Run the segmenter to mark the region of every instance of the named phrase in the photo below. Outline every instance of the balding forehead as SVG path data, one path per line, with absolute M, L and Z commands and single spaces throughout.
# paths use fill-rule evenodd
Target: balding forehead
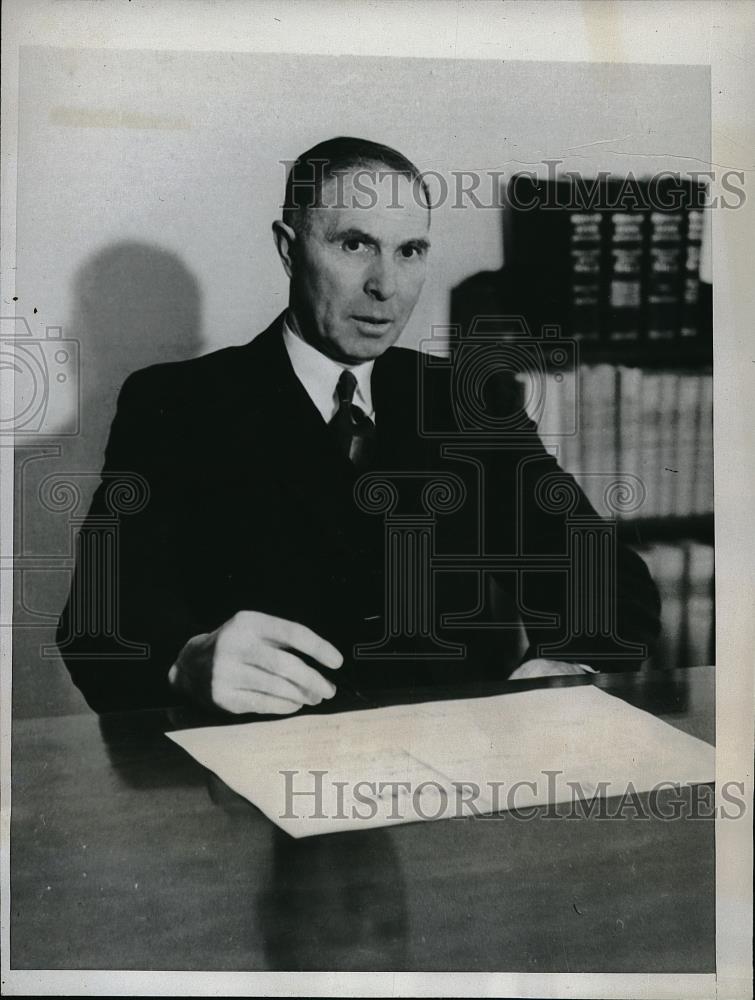
M 318 207 L 345 210 L 351 209 L 364 212 L 379 206 L 395 211 L 413 212 L 425 215 L 429 224 L 429 200 L 420 176 L 414 177 L 381 164 L 368 164 L 338 171 L 324 180 L 318 197 Z

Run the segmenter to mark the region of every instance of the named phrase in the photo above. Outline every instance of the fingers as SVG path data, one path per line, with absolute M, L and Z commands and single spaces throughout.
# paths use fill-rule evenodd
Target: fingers
M 301 708 L 301 703 L 267 694 L 263 692 L 236 689 L 225 693 L 220 693 L 214 697 L 215 703 L 221 708 L 234 714 L 245 714 L 249 713 L 281 715 L 294 713 Z
M 255 614 L 259 621 L 258 632 L 259 636 L 281 647 L 288 648 L 307 656 L 324 666 L 335 670 L 343 664 L 343 656 L 334 646 L 307 627 L 297 623 L 265 614 Z
M 330 643 L 305 626 L 258 612 L 241 611 L 209 637 L 211 643 L 200 646 L 187 644 L 187 662 L 198 666 L 194 672 L 205 680 L 206 698 L 219 707 L 234 713 L 288 714 L 306 705 L 316 705 L 335 694 L 336 687 L 300 657 L 304 657 L 331 669 L 338 669 L 344 663 L 340 652 Z M 194 677 L 192 688 L 195 697 L 199 697 L 199 684 Z M 182 676 L 191 673 L 185 665 Z
M 335 685 L 321 675 L 318 671 L 307 665 L 291 653 L 272 646 L 258 646 L 255 657 L 253 652 L 250 658 L 254 664 L 291 685 L 295 686 L 303 698 L 313 704 L 332 697 L 336 691 Z
M 257 642 L 245 653 L 245 658 L 227 657 L 217 660 L 214 671 L 212 698 L 215 703 L 224 708 L 229 702 L 237 703 L 237 693 L 262 695 L 291 703 L 295 710 L 303 705 L 318 705 L 322 700 L 332 698 L 336 691 L 335 685 L 323 678 L 317 671 L 303 663 L 290 653 Z M 244 703 L 249 703 L 245 696 Z
M 314 691 L 315 685 L 302 687 L 271 669 L 266 669 L 259 664 L 251 665 L 240 663 L 235 670 L 235 687 L 239 689 L 257 691 L 296 702 L 301 706 L 302 704 L 317 705 L 325 698 L 330 698 L 335 692 L 334 685 L 322 683 Z M 272 666 L 267 648 L 264 652 L 265 659 Z
M 516 668 L 510 676 L 508 680 L 519 680 L 562 675 L 573 675 L 594 672 L 593 669 L 581 664 L 539 658 L 528 661 Z
M 513 671 L 509 676 L 508 680 L 511 681 L 522 680 L 534 676 L 528 664 L 522 664 Z
M 565 674 L 574 675 L 597 672 L 592 668 L 585 665 L 570 662 L 566 663 L 559 661 L 550 661 L 553 665 L 553 670 L 554 674 Z

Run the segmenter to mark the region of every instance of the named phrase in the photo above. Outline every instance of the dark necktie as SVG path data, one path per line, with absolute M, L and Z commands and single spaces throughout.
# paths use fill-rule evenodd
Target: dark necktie
M 357 469 L 361 471 L 368 467 L 374 452 L 375 440 L 375 426 L 370 418 L 357 406 L 352 403 L 357 384 L 356 378 L 351 370 L 345 369 L 340 376 L 336 388 L 339 406 L 329 425 L 341 453 L 349 459 Z

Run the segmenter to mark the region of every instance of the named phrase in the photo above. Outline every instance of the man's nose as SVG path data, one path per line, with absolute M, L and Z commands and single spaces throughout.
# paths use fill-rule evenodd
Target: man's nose
M 397 279 L 395 263 L 379 255 L 372 263 L 365 282 L 364 289 L 367 294 L 379 301 L 384 301 L 391 298 L 397 290 Z

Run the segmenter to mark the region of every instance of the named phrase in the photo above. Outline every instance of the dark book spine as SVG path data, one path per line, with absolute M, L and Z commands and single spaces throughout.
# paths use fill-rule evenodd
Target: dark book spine
M 596 341 L 601 338 L 603 251 L 603 219 L 600 212 L 571 211 L 569 215 L 570 292 L 571 314 L 570 331 L 575 340 Z
M 651 211 L 650 216 L 650 225 L 647 268 L 647 309 L 646 320 L 648 340 L 673 340 L 679 333 L 683 270 L 685 212 L 680 209 L 673 211 Z
M 680 334 L 684 338 L 699 338 L 701 331 L 700 300 L 700 262 L 703 222 L 703 213 L 701 209 L 692 209 L 687 216 L 685 258 L 683 282 Z
M 609 339 L 615 341 L 638 341 L 641 335 L 643 315 L 644 258 L 646 215 L 642 210 L 630 212 L 613 212 L 607 220 L 610 227 L 610 274 L 608 288 Z
M 544 325 L 559 326 L 567 336 L 573 335 L 571 310 L 572 278 L 570 215 L 571 194 L 570 185 L 562 181 L 538 181 L 519 174 L 512 179 L 508 191 L 511 240 L 504 240 L 505 253 L 510 251 L 513 280 L 522 309 L 532 331 L 537 331 Z

